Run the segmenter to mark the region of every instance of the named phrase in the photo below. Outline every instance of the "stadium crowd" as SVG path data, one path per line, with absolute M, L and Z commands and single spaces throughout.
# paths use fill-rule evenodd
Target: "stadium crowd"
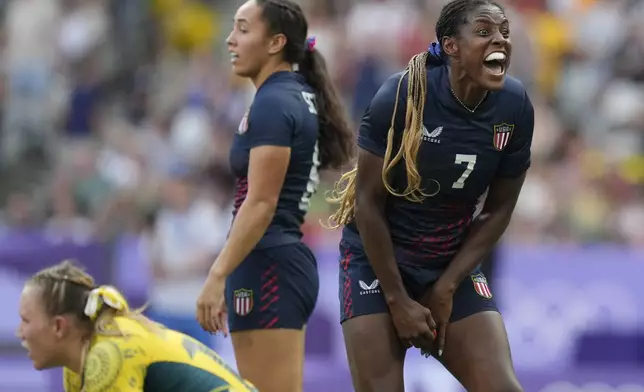
M 5 0 L 1 2 L 2 24 L 1 142 L 0 193 L 3 204 L 2 235 L 14 231 L 46 230 L 53 240 L 70 239 L 81 242 L 93 238 L 117 242 L 123 233 L 134 234 L 152 263 L 155 279 L 164 280 L 192 248 L 190 268 L 181 270 L 187 277 L 202 274 L 211 260 L 201 257 L 221 246 L 229 225 L 234 180 L 228 170 L 227 155 L 231 138 L 254 95 L 251 85 L 231 77 L 225 39 L 236 2 L 199 0 Z M 537 117 L 532 167 L 505 240 L 528 243 L 577 243 L 614 242 L 644 246 L 644 46 L 644 3 L 632 0 L 514 0 L 503 2 L 510 8 L 514 53 L 511 73 L 521 79 L 530 89 Z M 411 55 L 425 49 L 435 36 L 432 30 L 442 0 L 302 0 L 311 22 L 310 33 L 315 35 L 353 119 L 357 120 L 385 77 L 408 62 Z M 322 197 L 338 174 L 327 173 L 308 217 L 307 237 L 313 246 L 337 246 L 337 233 L 325 231 L 318 223 L 330 213 Z

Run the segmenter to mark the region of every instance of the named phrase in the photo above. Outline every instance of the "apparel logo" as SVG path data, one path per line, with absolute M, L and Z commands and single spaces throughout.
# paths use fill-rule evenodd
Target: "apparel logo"
M 502 151 L 507 145 L 511 137 L 514 130 L 515 126 L 514 124 L 501 123 L 501 124 L 494 125 L 493 132 L 493 142 L 494 148 L 498 151 Z
M 248 122 L 249 110 L 247 110 L 244 115 L 238 127 L 237 134 L 242 135 L 248 130 Z
M 253 298 L 253 291 L 248 289 L 239 289 L 234 291 L 234 310 L 237 315 L 242 316 L 246 316 L 252 311 L 254 303 Z
M 378 288 L 379 286 L 379 281 L 380 280 L 376 279 L 375 280 L 370 283 L 372 284 L 368 284 L 361 280 L 359 280 L 359 285 L 362 290 L 359 295 L 374 294 L 380 293 L 380 291 Z
M 422 140 L 428 142 L 433 143 L 440 144 L 440 139 L 438 138 L 442 132 L 444 126 L 440 126 L 436 128 L 431 132 L 429 132 L 427 128 L 423 125 L 422 134 Z
M 478 273 L 480 274 L 471 275 L 471 277 L 475 291 L 478 294 L 484 298 L 491 299 L 493 295 L 488 285 L 487 280 L 483 273 Z

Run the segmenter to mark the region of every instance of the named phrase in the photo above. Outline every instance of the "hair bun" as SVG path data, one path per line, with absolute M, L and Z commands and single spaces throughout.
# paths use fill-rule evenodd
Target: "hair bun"
M 306 39 L 306 50 L 310 52 L 313 52 L 315 48 L 316 42 L 316 38 L 315 36 L 311 36 Z
M 432 65 L 440 65 L 445 64 L 444 53 L 439 42 L 435 41 L 436 42 L 432 42 L 428 48 L 429 58 L 428 62 Z
M 129 306 L 123 295 L 118 290 L 111 286 L 101 286 L 94 289 L 90 292 L 85 308 L 84 312 L 91 320 L 95 320 L 98 316 L 103 308 L 103 305 L 107 305 L 108 307 L 117 311 L 129 311 Z

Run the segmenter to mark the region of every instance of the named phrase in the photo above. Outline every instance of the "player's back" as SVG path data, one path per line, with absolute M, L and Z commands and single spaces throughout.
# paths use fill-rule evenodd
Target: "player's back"
M 257 391 L 253 387 L 238 376 L 215 352 L 194 339 L 176 331 L 162 327 L 150 328 L 141 324 L 137 321 L 123 317 L 116 317 L 115 322 L 122 336 L 110 333 L 97 336 L 92 343 L 88 356 L 84 380 L 86 392 L 96 392 L 110 390 L 125 392 L 251 392 Z M 65 388 L 67 392 L 79 392 L 81 388 L 81 377 L 65 368 Z

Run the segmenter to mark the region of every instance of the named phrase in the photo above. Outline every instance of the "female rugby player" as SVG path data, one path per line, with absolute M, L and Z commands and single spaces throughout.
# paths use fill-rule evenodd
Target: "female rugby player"
M 304 329 L 316 303 L 319 285 L 315 257 L 301 241 L 301 225 L 319 181 L 319 170 L 328 167 L 337 168 L 348 160 L 352 151 L 353 135 L 338 97 L 326 71 L 323 58 L 314 48 L 315 41 L 307 38 L 307 22 L 299 6 L 288 0 L 250 0 L 238 9 L 234 19 L 234 28 L 227 40 L 234 72 L 251 80 L 257 88 L 256 96 L 234 139 L 230 159 L 232 168 L 238 180 L 234 221 L 226 244 L 213 265 L 198 301 L 198 320 L 207 331 L 232 331 L 232 340 L 239 371 L 263 392 L 301 391 L 304 355 Z
M 64 367 L 64 385 L 67 392 L 95 392 L 110 391 L 131 392 L 172 392 L 257 391 L 250 384 L 244 381 L 229 368 L 218 355 L 194 339 L 150 321 L 139 312 L 130 310 L 126 301 L 116 289 L 110 286 L 95 287 L 93 278 L 68 261 L 36 273 L 26 284 L 22 293 L 20 304 L 21 321 L 18 334 L 36 369 L 40 370 L 57 367 Z
M 431 352 L 471 392 L 522 391 L 513 370 L 506 332 L 485 277 L 477 268 L 507 227 L 529 166 L 534 117 L 533 107 L 521 83 L 506 75 L 511 53 L 510 28 L 503 8 L 491 0 L 454 0 L 444 7 L 436 26 L 438 41 L 426 52 L 413 57 L 406 70 L 386 81 L 372 101 L 361 122 L 358 139 L 359 150 L 357 166 L 343 177 L 329 200 L 341 206 L 331 219 L 337 225 L 345 224 L 341 244 L 340 292 L 343 331 L 356 392 L 403 391 L 403 367 L 406 349 L 412 345 Z M 481 214 L 474 218 L 477 201 L 490 188 Z

